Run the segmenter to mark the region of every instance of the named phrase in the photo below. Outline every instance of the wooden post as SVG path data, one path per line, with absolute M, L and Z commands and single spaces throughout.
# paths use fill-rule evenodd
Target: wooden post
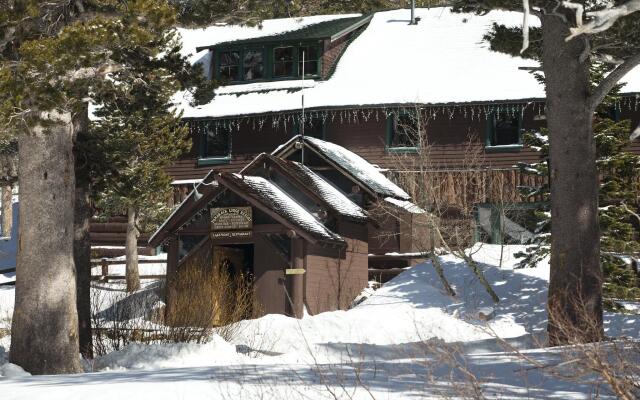
M 291 259 L 291 265 L 289 271 L 286 275 L 287 281 L 287 289 L 290 295 L 291 301 L 287 308 L 290 316 L 297 318 L 302 318 L 303 314 L 304 300 L 304 289 L 303 285 L 304 269 L 304 255 L 303 240 L 299 238 L 292 238 L 291 243 L 292 250 Z
M 109 266 L 109 265 L 106 258 L 102 258 L 101 263 L 101 278 L 104 282 L 108 282 Z
M 165 290 L 164 294 L 165 300 L 165 322 L 170 326 L 175 322 L 175 318 L 174 314 L 176 306 L 177 298 L 179 294 L 176 287 L 177 283 L 177 272 L 179 252 L 179 241 L 178 237 L 171 237 L 169 240 L 167 259 L 165 283 Z

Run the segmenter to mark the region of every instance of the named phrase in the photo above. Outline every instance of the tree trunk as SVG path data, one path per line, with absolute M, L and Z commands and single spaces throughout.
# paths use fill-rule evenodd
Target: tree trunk
M 134 291 L 140 288 L 140 283 L 138 265 L 137 241 L 139 234 L 137 228 L 137 212 L 134 207 L 129 207 L 127 215 L 128 219 L 126 237 L 126 245 L 125 249 L 126 261 L 126 277 L 127 291 L 130 292 Z
M 549 316 L 548 332 L 550 345 L 597 341 L 603 338 L 602 309 L 602 286 L 603 276 L 599 262 L 598 189 L 598 176 L 596 166 L 596 152 L 593 131 L 593 115 L 589 105 L 590 75 L 588 62 L 580 62 L 580 56 L 584 50 L 585 42 L 579 39 L 564 42 L 569 32 L 567 24 L 556 16 L 545 16 L 543 20 L 543 68 L 545 75 L 547 95 L 547 121 L 549 130 L 551 181 L 551 208 L 552 216 L 551 239 L 551 267 L 548 304 Z
M 91 321 L 91 296 L 90 292 L 91 274 L 91 249 L 89 231 L 92 210 L 89 195 L 89 187 L 83 182 L 76 186 L 75 192 L 76 196 L 74 236 L 74 259 L 77 271 L 77 304 L 80 352 L 84 358 L 90 359 L 93 358 L 92 332 Z
M 76 306 L 76 280 L 73 256 L 74 202 L 75 179 L 74 174 L 74 156 L 72 151 L 74 131 L 71 114 L 51 113 L 40 116 L 48 123 L 36 126 L 30 131 L 19 135 L 20 210 L 15 302 L 12 326 L 10 361 L 19 365 L 32 374 L 56 374 L 82 372 L 78 355 L 78 320 Z
M 2 236 L 6 238 L 11 237 L 13 218 L 12 205 L 12 184 L 8 184 L 1 187 L 2 219 Z
M 92 330 L 91 321 L 91 259 L 90 224 L 93 211 L 90 199 L 90 180 L 84 156 L 81 152 L 82 146 L 74 147 L 76 184 L 75 191 L 74 232 L 74 261 L 76 266 L 77 302 L 79 341 L 80 352 L 84 358 L 89 359 L 93 358 Z M 74 120 L 74 126 L 76 130 L 76 145 L 82 141 L 86 141 L 88 133 L 88 112 L 86 109 L 79 113 Z

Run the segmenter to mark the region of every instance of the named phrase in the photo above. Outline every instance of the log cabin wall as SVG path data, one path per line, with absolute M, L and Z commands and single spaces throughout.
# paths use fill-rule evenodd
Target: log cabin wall
M 498 199 L 509 202 L 521 201 L 517 186 L 538 185 L 545 179 L 524 174 L 514 168 L 519 162 L 530 163 L 539 159 L 538 153 L 528 148 L 514 149 L 507 151 L 496 151 L 485 147 L 486 117 L 465 117 L 458 113 L 451 119 L 442 115 L 428 122 L 425 128 L 429 151 L 429 157 L 389 152 L 386 146 L 387 124 L 385 117 L 354 121 L 327 120 L 324 139 L 342 146 L 358 154 L 370 162 L 390 170 L 390 175 L 401 182 L 416 170 L 429 171 L 433 174 L 428 183 L 434 188 L 434 193 L 441 201 L 466 207 L 470 204 L 494 202 Z M 268 121 L 260 131 L 250 122 L 242 123 L 239 130 L 232 132 L 232 160 L 227 164 L 211 166 L 197 166 L 200 138 L 194 136 L 192 150 L 166 171 L 176 180 L 201 178 L 212 169 L 223 171 L 238 171 L 259 153 L 272 151 L 294 135 L 293 123 L 283 124 L 275 128 Z M 525 130 L 534 130 L 544 126 L 545 121 L 538 118 L 538 112 L 528 108 L 524 113 L 522 125 Z M 640 121 L 640 111 L 623 109 L 620 116 L 624 119 L 631 119 L 635 127 Z M 191 184 L 176 188 L 175 202 L 179 203 L 190 190 Z M 640 154 L 640 141 L 636 140 L 630 148 Z M 469 162 L 469 154 L 473 155 L 474 163 Z M 415 166 L 414 162 L 420 162 L 422 166 Z

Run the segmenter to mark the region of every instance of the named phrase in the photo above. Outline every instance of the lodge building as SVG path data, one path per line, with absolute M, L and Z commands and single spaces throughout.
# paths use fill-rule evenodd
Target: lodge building
M 310 314 L 346 308 L 367 285 L 370 252 L 381 252 L 381 221 L 393 222 L 388 227 L 390 236 L 398 236 L 399 250 L 409 251 L 424 250 L 414 248 L 413 235 L 428 236 L 427 225 L 419 223 L 427 214 L 411 203 L 408 195 L 365 160 L 343 147 L 312 137 L 295 136 L 270 154 L 261 153 L 238 173 L 211 171 L 149 240 L 152 246 L 164 245 L 168 250 L 167 285 L 167 307 L 170 314 L 176 296 L 182 295 L 171 288 L 195 259 L 199 261 L 197 268 L 219 268 L 221 264 L 232 265 L 233 274 L 243 274 L 252 280 L 261 313 L 279 313 L 302 317 L 304 307 Z M 378 201 L 388 205 L 390 218 L 375 218 L 370 211 L 375 213 Z M 393 221 L 404 221 L 397 228 Z
M 495 230 L 505 216 L 496 214 L 494 204 L 499 201 L 526 208 L 518 188 L 545 184 L 547 177 L 524 174 L 517 164 L 540 161 L 540 153 L 523 145 L 521 133 L 545 127 L 544 87 L 530 73 L 533 61 L 491 51 L 483 36 L 496 23 L 520 27 L 522 15 L 514 12 L 493 11 L 485 15 L 462 14 L 440 7 L 416 10 L 418 24 L 409 24 L 410 10 L 395 10 L 366 15 L 343 15 L 267 20 L 259 27 L 215 26 L 204 29 L 181 30 L 184 51 L 194 63 L 200 63 L 208 77 L 221 83 L 210 103 L 193 107 L 187 95 L 177 97 L 194 144 L 191 150 L 167 170 L 174 180 L 174 204 L 179 207 L 150 240 L 151 247 L 165 245 L 169 250 L 169 276 L 178 274 L 181 266 L 198 251 L 226 254 L 252 273 L 264 311 L 300 316 L 303 305 L 310 314 L 345 307 L 366 284 L 366 268 L 381 260 L 388 264 L 390 255 L 422 251 L 435 243 L 423 221 L 427 216 L 401 187 L 404 177 L 426 169 L 435 194 L 448 210 L 476 208 L 478 237 L 495 243 L 516 242 L 528 236 L 526 229 Z M 634 127 L 640 123 L 640 67 L 627 75 L 621 96 L 611 113 L 616 118 L 631 119 Z M 378 215 L 376 204 L 395 204 L 396 218 Z M 638 140 L 631 145 L 631 151 L 640 152 Z M 237 222 L 250 214 L 251 224 Z M 285 294 L 292 294 L 293 304 L 286 303 Z M 429 240 L 418 245 L 415 237 Z

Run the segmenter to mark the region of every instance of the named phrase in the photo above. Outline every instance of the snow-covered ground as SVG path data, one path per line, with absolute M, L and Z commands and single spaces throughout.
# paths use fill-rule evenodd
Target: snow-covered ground
M 232 399 L 333 399 L 337 398 L 388 399 L 456 397 L 477 397 L 476 389 L 491 398 L 590 398 L 596 395 L 610 397 L 606 388 L 579 384 L 550 377 L 506 347 L 513 346 L 543 365 L 561 361 L 561 352 L 542 348 L 546 326 L 546 303 L 549 267 L 546 262 L 533 269 L 513 270 L 518 245 L 505 247 L 500 268 L 501 246 L 484 245 L 471 251 L 502 301 L 495 306 L 469 268 L 460 259 L 445 254 L 441 259 L 446 275 L 457 293 L 455 298 L 446 295 L 430 263 L 415 266 L 389 282 L 356 307 L 348 311 L 329 312 L 297 320 L 279 315 L 268 315 L 259 319 L 241 322 L 237 327 L 237 335 L 230 343 L 215 335 L 208 344 L 133 345 L 99 358 L 87 365 L 87 370 L 96 372 L 74 375 L 28 377 L 7 363 L 8 338 L 0 340 L 0 374 L 11 378 L 0 378 L 0 391 L 3 399 L 111 399 L 116 397 L 143 399 Z M 640 315 L 605 313 L 607 335 L 639 337 Z M 11 308 L 12 288 L 0 289 L 0 313 Z M 494 315 L 488 322 L 480 318 L 480 313 Z

